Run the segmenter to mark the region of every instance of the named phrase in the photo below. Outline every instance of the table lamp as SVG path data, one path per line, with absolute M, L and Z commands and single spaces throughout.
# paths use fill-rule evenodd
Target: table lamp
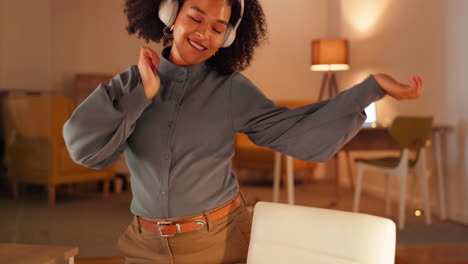
M 344 39 L 320 39 L 312 41 L 312 62 L 311 71 L 325 71 L 322 81 L 319 97 L 319 101 L 323 100 L 324 93 L 328 86 L 329 99 L 330 98 L 334 97 L 339 91 L 334 71 L 349 70 L 348 59 L 348 41 Z

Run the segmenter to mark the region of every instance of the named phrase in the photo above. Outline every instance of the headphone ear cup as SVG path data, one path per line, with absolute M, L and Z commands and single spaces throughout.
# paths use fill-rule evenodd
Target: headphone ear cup
M 244 0 L 238 0 L 238 1 L 240 5 L 240 16 L 235 26 L 229 25 L 225 34 L 225 37 L 222 45 L 220 46 L 223 48 L 225 48 L 231 46 L 234 41 L 236 37 L 236 32 L 242 20 L 244 12 Z
M 226 31 L 224 41 L 222 45 L 220 46 L 223 48 L 229 47 L 234 41 L 236 37 L 236 32 L 233 28 L 232 26 L 228 26 L 227 30 Z
M 169 27 L 173 25 L 177 17 L 179 7 L 179 3 L 178 0 L 161 0 L 158 13 L 159 17 L 159 18 L 165 25 Z

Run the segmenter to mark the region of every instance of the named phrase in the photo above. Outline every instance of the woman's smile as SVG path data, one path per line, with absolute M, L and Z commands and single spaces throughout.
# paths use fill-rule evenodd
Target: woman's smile
M 200 44 L 195 41 L 194 41 L 189 38 L 188 37 L 188 41 L 191 46 L 196 50 L 200 52 L 202 52 L 207 49 L 206 47 Z

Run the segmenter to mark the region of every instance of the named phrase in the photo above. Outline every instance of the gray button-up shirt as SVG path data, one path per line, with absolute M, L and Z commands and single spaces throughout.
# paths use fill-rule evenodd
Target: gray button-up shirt
M 302 160 L 320 162 L 325 161 L 340 149 L 358 131 L 366 117 L 363 111 L 367 105 L 385 95 L 372 76 L 351 89 L 342 92 L 333 99 L 304 106 L 293 110 L 275 105 L 243 75 L 236 72 L 229 75 L 220 75 L 204 63 L 183 67 L 175 65 L 167 60 L 171 48 L 166 48 L 161 57 L 158 73 L 161 79 L 161 89 L 151 101 L 146 98 L 137 66 L 133 65 L 112 79 L 109 84 L 101 84 L 74 112 L 64 126 L 64 137 L 71 156 L 75 162 L 91 168 L 103 168 L 116 161 L 123 151 L 131 174 L 132 199 L 131 212 L 136 215 L 154 218 L 164 218 L 191 215 L 215 208 L 232 199 L 240 191 L 236 178 L 231 169 L 231 159 L 234 153 L 235 133 L 246 133 L 256 144 L 274 149 Z

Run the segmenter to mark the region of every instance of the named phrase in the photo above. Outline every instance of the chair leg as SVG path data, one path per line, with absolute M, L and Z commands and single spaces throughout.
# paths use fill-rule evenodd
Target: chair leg
M 18 182 L 13 182 L 11 183 L 11 187 L 12 195 L 14 200 L 19 200 L 19 190 L 20 186 Z
M 349 154 L 349 151 L 345 151 L 345 158 L 347 162 L 348 174 L 349 179 L 350 183 L 351 190 L 354 190 L 355 187 L 353 174 L 352 170 L 352 166 L 351 161 Z
M 121 178 L 117 177 L 113 179 L 114 191 L 116 193 L 120 193 L 122 192 L 123 180 Z
M 364 172 L 364 168 L 358 163 L 356 163 L 356 172 L 357 170 L 356 177 L 356 182 L 354 198 L 353 212 L 358 212 L 359 208 L 360 199 L 361 193 L 363 176 Z
M 401 231 L 404 227 L 405 223 L 405 212 L 406 206 L 407 178 L 407 173 L 404 173 L 398 176 L 400 181 L 399 184 L 400 185 L 399 196 L 399 212 L 398 227 Z
M 446 220 L 447 215 L 446 214 L 446 208 L 445 189 L 444 178 L 443 171 L 444 173 L 443 163 L 444 165 L 446 160 L 445 160 L 442 155 L 442 151 L 441 144 L 442 135 L 446 133 L 443 132 L 438 132 L 434 133 L 434 148 L 433 150 L 437 172 L 437 177 L 439 197 L 440 209 L 440 219 L 442 220 Z
M 416 192 L 416 188 L 415 187 L 417 182 L 415 181 L 419 180 L 419 172 L 417 168 L 415 169 L 417 170 L 413 170 L 413 173 L 414 175 L 409 174 L 408 179 L 408 192 L 409 192 L 411 197 L 407 198 L 410 202 L 408 206 L 409 207 L 412 209 L 418 208 Z
M 335 181 L 336 197 L 338 201 L 340 198 L 340 187 L 339 170 L 339 157 L 337 152 L 334 156 L 334 159 L 333 159 L 335 167 Z
M 105 180 L 103 183 L 103 198 L 106 199 L 109 197 L 110 189 L 110 180 Z
M 279 202 L 279 186 L 280 182 L 281 164 L 281 153 L 277 152 L 275 152 L 274 170 L 273 189 L 273 202 Z
M 429 193 L 427 181 L 427 176 L 426 155 L 425 150 L 424 147 L 421 151 L 420 155 L 421 155 L 420 159 L 419 174 L 418 172 L 421 188 L 421 193 L 423 197 L 424 207 L 425 221 L 427 225 L 431 224 L 431 215 L 430 206 Z
M 48 203 L 51 208 L 55 207 L 56 199 L 56 186 L 54 185 L 49 185 L 48 187 L 47 185 L 48 191 Z
M 293 166 L 294 166 L 293 162 L 293 158 L 290 156 L 286 156 L 286 160 L 287 178 L 287 190 L 288 200 L 288 204 L 294 205 L 295 204 L 294 197 L 294 170 Z
M 385 187 L 384 185 L 385 199 L 385 214 L 388 218 L 391 214 L 391 210 L 390 191 L 390 177 L 388 174 L 384 174 L 384 181 Z

